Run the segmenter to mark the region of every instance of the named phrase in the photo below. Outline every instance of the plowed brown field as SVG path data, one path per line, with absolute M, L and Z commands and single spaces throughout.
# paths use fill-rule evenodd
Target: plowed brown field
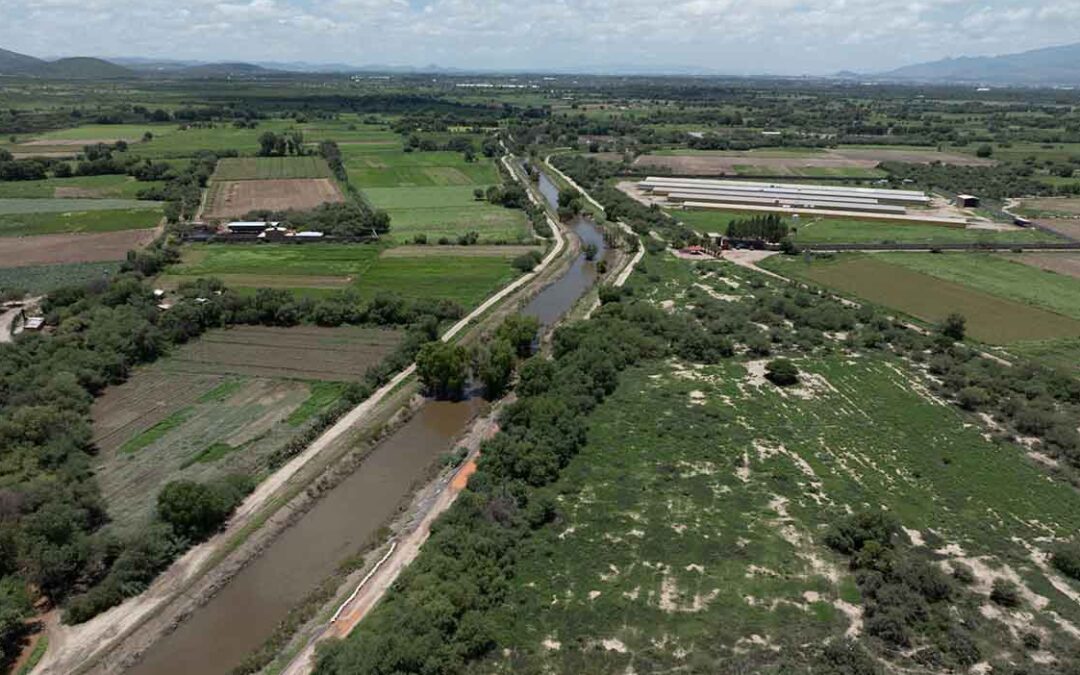
M 23 237 L 0 237 L 0 267 L 10 268 L 63 263 L 92 262 L 123 260 L 127 251 L 144 247 L 160 235 L 160 228 L 99 233 L 86 233 L 43 235 Z
M 222 219 L 239 217 L 256 209 L 279 211 L 291 209 L 306 210 L 327 202 L 342 202 L 343 198 L 335 183 L 329 179 L 274 179 L 213 182 L 209 189 L 203 217 L 207 219 Z

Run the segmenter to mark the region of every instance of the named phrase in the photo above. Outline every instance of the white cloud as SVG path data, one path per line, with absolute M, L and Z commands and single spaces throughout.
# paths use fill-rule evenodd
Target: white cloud
M 1000 53 L 1080 40 L 1080 0 L 914 0 L 670 0 L 658 3 L 654 0 L 441 0 L 189 0 L 179 8 L 174 0 L 0 0 L 0 47 L 46 56 L 82 54 L 127 55 L 211 59 L 342 61 L 354 63 L 442 64 L 470 67 L 503 68 L 589 66 L 609 64 L 702 65 L 737 73 L 823 73 L 841 69 L 874 70 L 951 55 Z

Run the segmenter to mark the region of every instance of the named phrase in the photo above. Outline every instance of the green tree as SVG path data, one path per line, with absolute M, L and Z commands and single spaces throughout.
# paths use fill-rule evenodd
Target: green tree
M 941 334 L 955 341 L 962 341 L 966 333 L 966 320 L 963 315 L 954 312 L 948 315 L 945 320 L 940 329 Z
M 478 348 L 475 357 L 477 375 L 484 386 L 486 397 L 490 400 L 495 400 L 503 394 L 509 385 L 514 369 L 516 361 L 515 349 L 509 341 L 504 339 L 497 339 Z
M 449 398 L 456 399 L 462 397 L 469 374 L 469 356 L 467 348 L 439 341 L 434 341 L 426 344 L 421 348 L 416 358 L 418 376 L 425 389 L 436 398 Z
M 765 372 L 765 377 L 778 386 L 788 386 L 796 384 L 799 380 L 799 371 L 796 365 L 791 361 L 785 358 L 778 358 L 771 361 L 766 365 Z

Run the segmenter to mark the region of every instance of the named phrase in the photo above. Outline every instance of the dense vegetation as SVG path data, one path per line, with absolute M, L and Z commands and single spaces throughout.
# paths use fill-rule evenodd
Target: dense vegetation
M 180 491 L 160 504 L 160 520 L 138 535 L 120 540 L 108 531 L 106 511 L 90 470 L 91 442 L 89 410 L 93 396 L 111 384 L 122 382 L 137 364 L 155 360 L 174 345 L 194 338 L 209 328 L 242 323 L 287 326 L 305 321 L 328 326 L 347 324 L 394 325 L 413 327 L 395 355 L 369 370 L 364 382 L 350 388 L 341 404 L 318 421 L 311 433 L 317 433 L 353 402 L 359 401 L 412 359 L 421 344 L 434 338 L 442 321 L 459 317 L 463 310 L 452 303 L 432 301 L 410 303 L 394 296 L 380 296 L 366 303 L 347 291 L 318 300 L 298 299 L 286 291 L 263 289 L 251 296 L 236 295 L 214 280 L 200 280 L 181 287 L 181 301 L 166 313 L 156 309 L 158 301 L 142 278 L 176 258 L 176 250 L 162 247 L 129 256 L 122 273 L 105 282 L 60 289 L 49 296 L 43 305 L 48 323 L 56 329 L 49 335 L 30 335 L 0 347 L 0 486 L 4 507 L 0 517 L 0 584 L 7 588 L 29 583 L 53 603 L 69 602 L 67 621 L 82 621 L 142 589 L 182 550 L 215 530 L 250 486 L 242 479 L 212 486 L 167 488 L 167 492 Z M 303 435 L 271 459 L 276 465 L 312 439 Z M 22 624 L 5 624 L 8 639 Z

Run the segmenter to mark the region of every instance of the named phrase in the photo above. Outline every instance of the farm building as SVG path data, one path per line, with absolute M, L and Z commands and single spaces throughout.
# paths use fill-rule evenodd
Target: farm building
M 660 177 L 649 177 L 637 185 L 642 191 L 663 198 L 670 204 L 681 204 L 683 208 L 780 213 L 794 217 L 800 214 L 826 217 L 884 221 L 929 223 L 953 227 L 965 227 L 965 219 L 909 213 L 908 208 L 930 206 L 931 198 L 922 191 L 822 185 Z
M 271 222 L 257 221 L 234 221 L 225 224 L 229 232 L 239 234 L 250 234 L 257 235 L 271 228 L 276 228 L 281 224 L 275 221 Z
M 26 318 L 23 329 L 27 331 L 40 331 L 44 326 L 44 318 L 40 316 L 33 316 Z
M 958 194 L 956 200 L 957 206 L 965 208 L 977 208 L 980 204 L 980 199 L 976 196 L 968 194 Z

